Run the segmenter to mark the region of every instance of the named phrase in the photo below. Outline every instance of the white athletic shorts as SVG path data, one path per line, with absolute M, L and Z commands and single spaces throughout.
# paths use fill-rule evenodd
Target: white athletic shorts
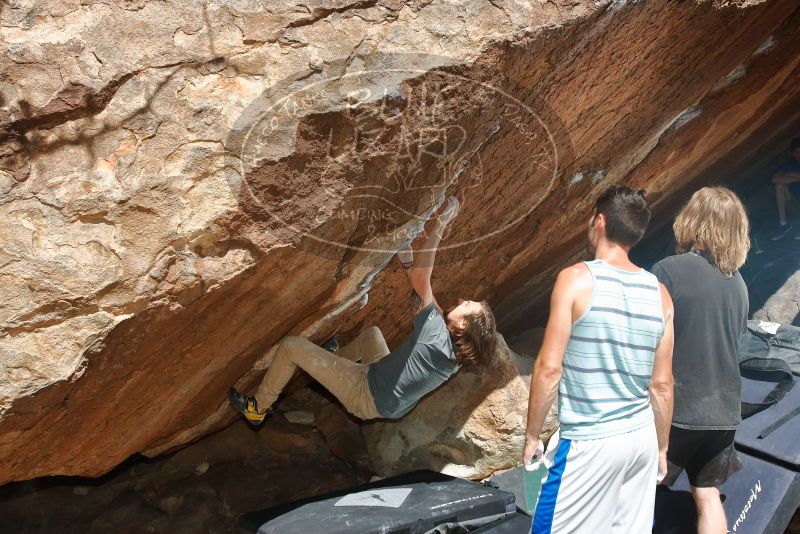
M 652 532 L 658 464 L 658 448 L 655 424 L 623 434 L 594 440 L 572 440 L 555 437 L 549 442 L 544 461 L 549 470 L 536 506 L 531 530 L 532 534 L 564 533 L 569 534 L 648 534 Z

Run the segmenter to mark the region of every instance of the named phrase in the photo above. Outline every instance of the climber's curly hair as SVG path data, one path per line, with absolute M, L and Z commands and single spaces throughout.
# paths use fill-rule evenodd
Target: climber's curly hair
M 487 365 L 492 359 L 496 346 L 496 327 L 495 318 L 487 301 L 481 301 L 481 312 L 466 317 L 466 325 L 462 328 L 452 325 L 448 325 L 454 347 L 456 358 L 460 365 L 471 366 Z

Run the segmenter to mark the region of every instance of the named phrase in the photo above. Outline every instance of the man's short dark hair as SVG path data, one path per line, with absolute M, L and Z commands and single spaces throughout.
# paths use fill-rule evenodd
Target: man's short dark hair
M 623 186 L 613 186 L 602 193 L 598 199 L 595 208 L 595 215 L 602 213 L 606 219 L 606 236 L 608 240 L 630 248 L 641 239 L 647 228 L 650 218 L 650 210 L 645 197 L 645 190 L 636 190 Z
M 792 151 L 797 150 L 800 146 L 800 137 L 796 137 L 791 140 L 790 144 L 790 148 Z

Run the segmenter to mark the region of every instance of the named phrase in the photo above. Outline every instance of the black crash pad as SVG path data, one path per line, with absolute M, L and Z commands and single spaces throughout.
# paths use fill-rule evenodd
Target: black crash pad
M 489 524 L 471 532 L 470 534 L 529 534 L 532 526 L 532 517 L 521 513 L 515 513 L 507 517 Z
M 796 378 L 794 385 L 779 402 L 744 420 L 736 432 L 736 449 L 800 472 L 800 382 Z M 743 380 L 743 396 L 760 393 L 775 384 Z
M 547 470 L 542 467 L 533 472 L 526 472 L 524 467 L 520 466 L 499 474 L 493 475 L 488 481 L 489 484 L 500 489 L 513 493 L 515 497 L 515 501 L 518 512 L 532 516 L 535 510 L 535 506 L 540 493 L 542 484 L 547 475 Z
M 732 476 L 720 489 L 728 522 L 728 532 L 750 534 L 783 534 L 792 517 L 800 504 L 800 475 L 794 471 L 767 461 L 739 452 L 743 468 Z M 696 532 L 696 511 L 685 471 L 671 488 L 659 486 L 656 499 L 654 534 L 690 534 Z
M 417 471 L 337 492 L 281 505 L 242 515 L 239 521 L 240 531 L 250 534 L 278 534 L 320 532 L 327 534 L 348 533 L 422 534 L 442 525 L 463 525 L 471 530 L 498 520 L 515 511 L 514 494 L 505 491 L 430 471 Z M 398 507 L 384 506 L 401 503 Z

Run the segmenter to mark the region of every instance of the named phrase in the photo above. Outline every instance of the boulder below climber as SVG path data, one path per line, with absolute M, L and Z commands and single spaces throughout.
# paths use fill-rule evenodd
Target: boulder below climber
M 373 466 L 380 475 L 388 476 L 417 469 L 432 469 L 456 476 L 474 479 L 484 478 L 496 471 L 513 467 L 520 463 L 525 431 L 529 389 L 522 370 L 515 362 L 526 357 L 513 355 L 502 336 L 498 335 L 497 350 L 488 368 L 463 369 L 447 383 L 422 400 L 408 415 L 398 421 L 379 421 L 367 424 L 363 428 Z M 550 411 L 542 435 L 547 438 L 556 428 L 555 411 Z

